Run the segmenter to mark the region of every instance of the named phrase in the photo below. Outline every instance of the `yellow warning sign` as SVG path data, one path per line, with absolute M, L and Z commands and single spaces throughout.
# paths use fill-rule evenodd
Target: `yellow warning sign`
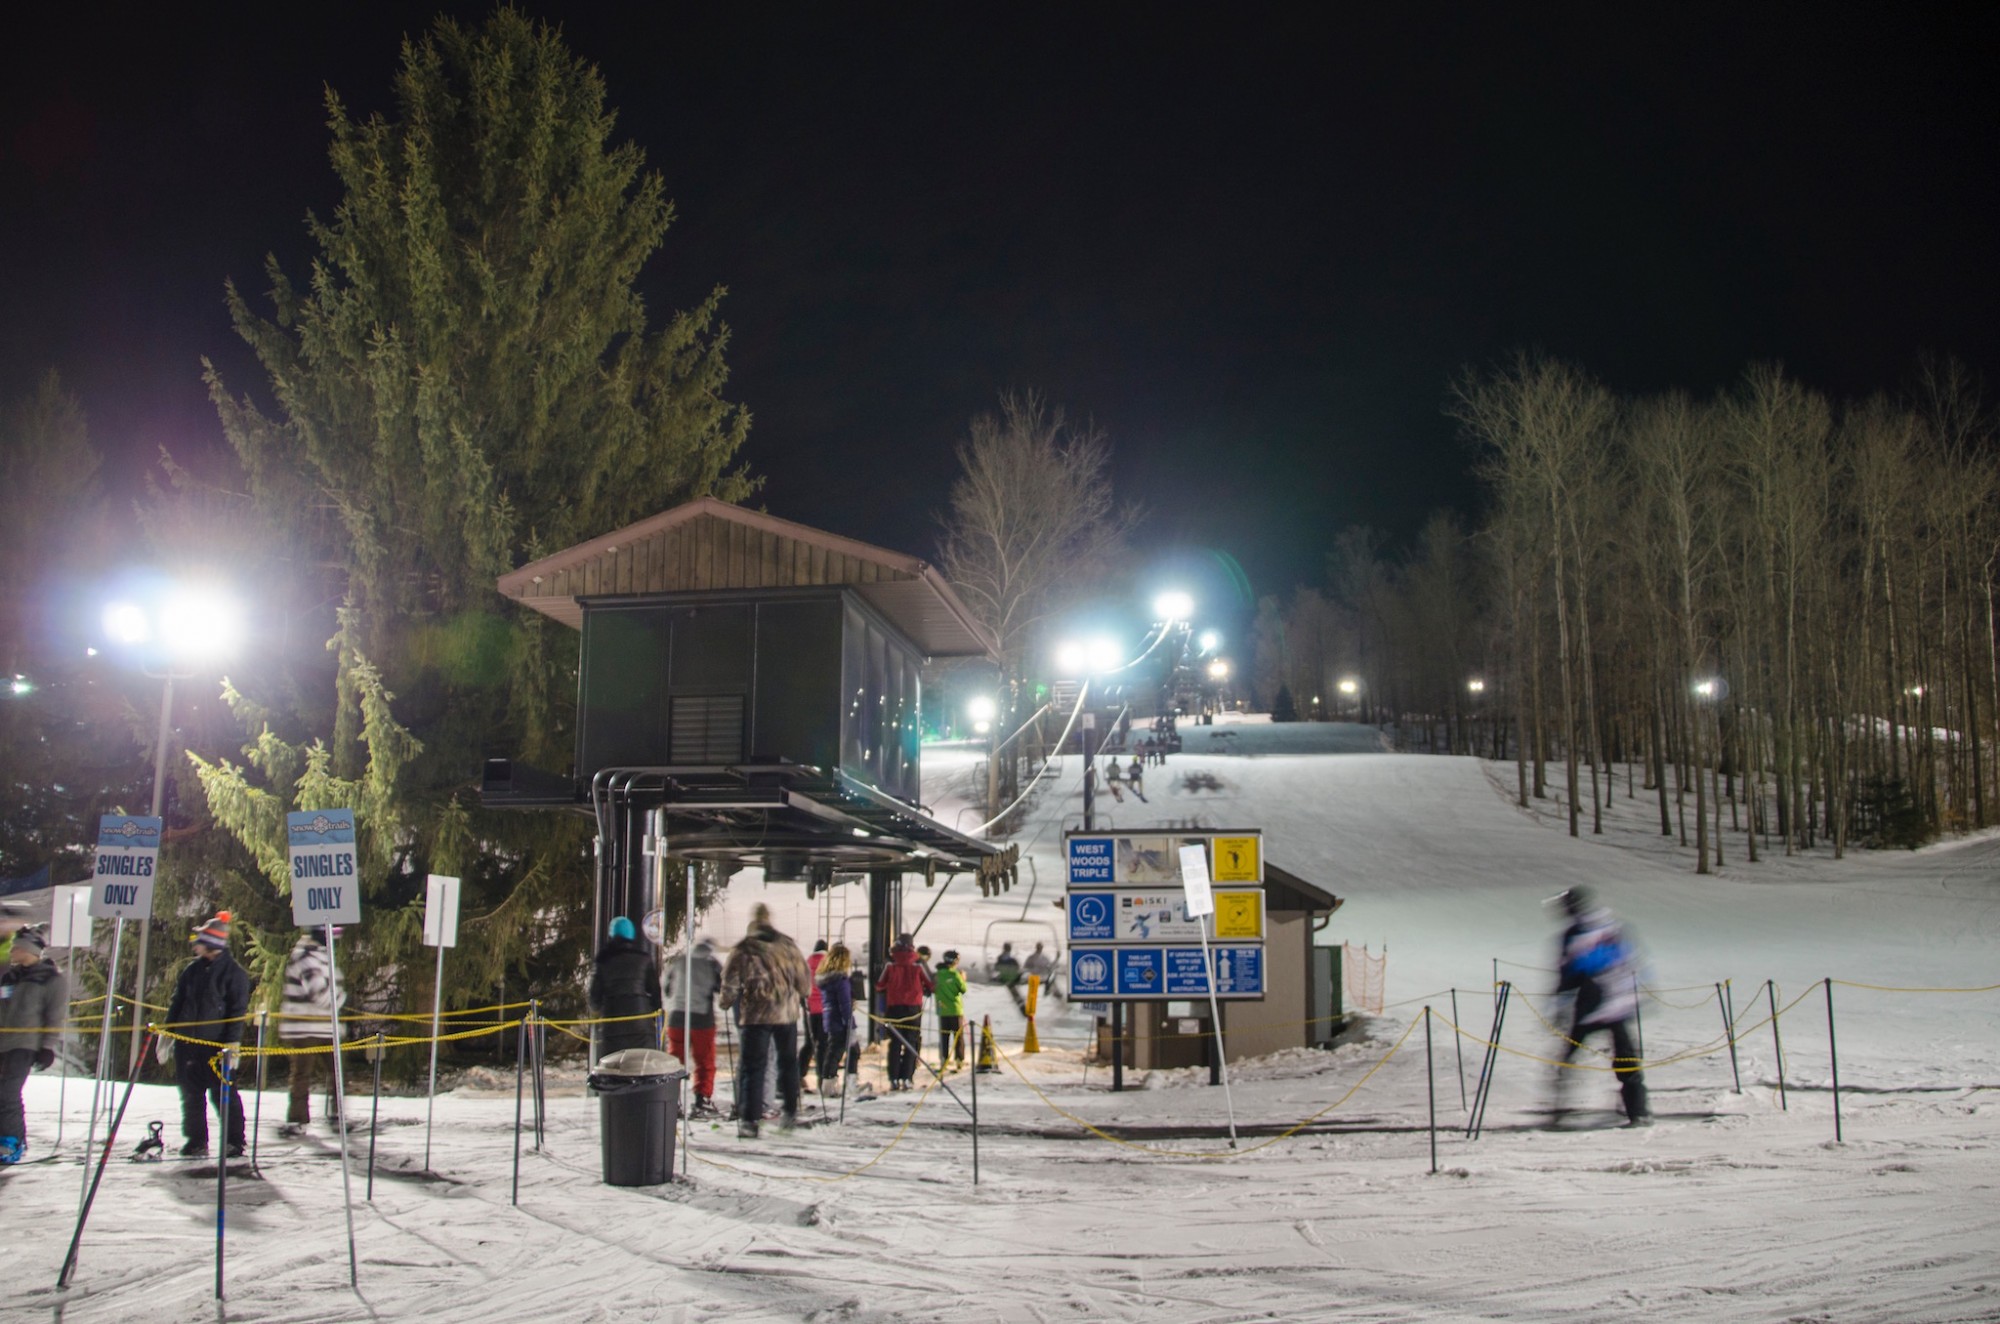
M 1217 891 L 1214 895 L 1214 936 L 1219 940 L 1239 939 L 1260 940 L 1264 939 L 1264 920 L 1263 895 L 1262 891 Z
M 1213 840 L 1213 880 L 1218 883 L 1237 882 L 1262 882 L 1260 839 L 1254 836 L 1232 837 L 1217 836 Z

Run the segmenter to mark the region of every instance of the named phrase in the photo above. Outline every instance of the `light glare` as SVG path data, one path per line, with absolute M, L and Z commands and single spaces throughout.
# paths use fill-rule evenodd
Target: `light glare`
M 138 605 L 128 602 L 116 602 L 105 608 L 102 621 L 106 634 L 115 642 L 130 645 L 146 642 L 151 636 L 151 627 L 147 615 Z
M 1194 604 L 1190 595 L 1183 591 L 1171 590 L 1160 594 L 1156 598 L 1154 606 L 1156 614 L 1160 620 L 1170 623 L 1187 619 L 1194 611 Z

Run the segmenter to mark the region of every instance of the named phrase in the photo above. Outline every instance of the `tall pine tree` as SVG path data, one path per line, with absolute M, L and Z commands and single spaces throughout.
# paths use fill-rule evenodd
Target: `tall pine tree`
M 505 7 L 474 29 L 446 20 L 403 48 L 393 115 L 354 120 L 330 91 L 331 160 L 345 193 L 332 219 L 307 218 L 318 251 L 303 289 L 270 259 L 270 316 L 228 287 L 231 315 L 268 376 L 270 408 L 231 393 L 211 364 L 208 385 L 280 572 L 301 604 L 345 603 L 331 632 L 331 699 L 296 675 L 224 694 L 253 736 L 241 762 L 195 760 L 214 816 L 262 863 L 261 876 L 243 879 L 260 953 L 281 951 L 286 877 L 278 862 L 285 808 L 352 803 L 362 812 L 370 918 L 357 935 L 351 968 L 361 1002 L 405 1003 L 429 992 L 396 972 L 414 969 L 425 873 L 464 876 L 463 943 L 451 966 L 448 1000 L 463 1003 L 537 982 L 561 996 L 588 953 L 588 833 L 578 818 L 483 812 L 475 793 L 482 757 L 506 751 L 552 767 L 569 758 L 574 636 L 499 601 L 493 579 L 514 565 L 698 494 L 741 500 L 756 486 L 735 462 L 749 415 L 724 399 L 722 290 L 653 328 L 635 284 L 673 221 L 672 207 L 636 145 L 615 142 L 601 78 L 549 28 Z

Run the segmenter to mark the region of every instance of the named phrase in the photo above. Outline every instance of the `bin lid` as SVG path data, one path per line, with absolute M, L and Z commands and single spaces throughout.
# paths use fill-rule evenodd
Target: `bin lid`
M 621 1077 L 661 1077 L 686 1073 L 680 1058 L 661 1050 L 645 1048 L 628 1048 L 611 1053 L 598 1060 L 590 1074 Z

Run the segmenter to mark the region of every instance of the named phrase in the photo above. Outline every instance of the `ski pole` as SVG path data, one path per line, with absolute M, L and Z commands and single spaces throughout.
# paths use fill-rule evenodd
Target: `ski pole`
M 1828 1017 L 1829 1050 L 1832 1067 L 1832 1095 L 1837 1144 L 1843 1140 L 1840 1102 L 1837 1047 L 1836 1043 L 1833 999 L 1830 977 L 1824 980 Z
M 1735 1088 L 1734 1093 L 1741 1094 L 1741 1084 L 1731 1007 L 1725 998 L 1724 985 L 1718 982 L 1714 985 L 1719 1009 L 1722 1014 L 1729 1051 Z
M 514 1137 L 512 1190 L 509 1202 L 518 1207 L 518 1197 L 523 1097 L 523 1071 L 525 1063 L 527 1039 L 527 1021 L 524 1017 L 518 1024 L 517 1036 L 516 1109 Z
M 1450 990 L 1451 1001 L 1453 1010 L 1452 1020 L 1454 1028 L 1454 1043 L 1457 1066 L 1458 1082 L 1460 1086 L 1462 1111 L 1466 1111 L 1468 1107 L 1465 1085 L 1462 1044 L 1463 1036 L 1456 1031 L 1461 1022 L 1456 996 L 1455 987 Z
M 111 1122 L 95 1172 L 90 1181 L 70 1244 L 57 1281 L 58 1288 L 67 1288 L 77 1265 L 81 1238 L 110 1153 L 130 1100 L 138 1073 L 133 1072 L 134 1079 L 127 1082 L 121 1101 Z M 147 1036 L 142 1046 L 142 1053 L 150 1047 L 157 1031 L 149 1025 Z M 87 1149 L 85 1156 L 87 1164 L 89 1155 Z
M 1776 1002 L 1774 982 L 1767 979 L 1767 992 L 1769 1000 L 1776 1058 L 1777 1074 L 1782 1111 L 1788 1111 L 1788 1101 L 1786 1093 L 1785 1070 L 1779 1022 L 1779 1015 Z
M 218 1055 L 220 1060 L 219 1124 L 225 1138 L 217 1166 L 216 1261 L 215 1270 L 215 1296 L 218 1301 L 225 1299 L 224 1280 L 225 1254 L 226 1190 L 229 1152 L 232 1146 L 229 1134 L 230 1098 L 234 1070 L 233 1051 L 225 1045 Z
M 365 1201 L 372 1202 L 373 1183 L 375 1167 L 376 1141 L 379 1130 L 379 1108 L 382 1072 L 382 1064 L 384 1035 L 378 1028 L 374 1049 L 373 1100 L 371 1111 L 371 1128 Z
M 1426 1004 L 1425 1013 L 1427 1080 L 1429 1108 L 1429 1127 L 1432 1176 L 1437 1173 L 1435 1080 L 1432 1056 L 1432 1021 L 1431 1008 Z

